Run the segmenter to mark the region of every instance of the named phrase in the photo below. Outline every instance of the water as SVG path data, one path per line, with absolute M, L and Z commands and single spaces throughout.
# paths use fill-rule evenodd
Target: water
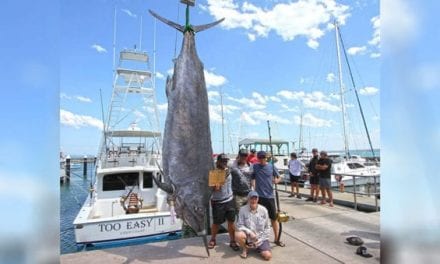
M 89 164 L 88 167 L 87 176 L 83 176 L 83 166 L 71 166 L 71 173 L 70 182 L 65 183 L 60 185 L 60 240 L 61 254 L 76 252 L 77 248 L 75 241 L 73 225 L 73 221 L 85 200 L 88 194 L 88 190 L 90 187 L 90 179 L 91 175 L 94 175 L 93 164 Z
M 60 185 L 60 250 L 61 254 L 71 253 L 83 250 L 92 250 L 109 248 L 132 245 L 136 245 L 167 240 L 179 239 L 181 236 L 180 232 L 174 235 L 161 235 L 150 237 L 139 238 L 121 241 L 100 243 L 83 247 L 76 246 L 73 224 L 73 222 L 80 209 L 87 197 L 92 175 L 94 180 L 94 164 L 88 164 L 87 171 L 87 175 L 83 177 L 83 164 L 76 164 L 71 167 L 71 173 L 70 182 L 65 183 Z

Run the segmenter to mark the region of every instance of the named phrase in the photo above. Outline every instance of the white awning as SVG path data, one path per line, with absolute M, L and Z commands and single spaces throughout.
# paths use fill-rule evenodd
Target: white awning
M 118 85 L 114 88 L 119 92 L 135 93 L 142 94 L 150 94 L 154 91 L 153 90 L 152 88 L 138 87 L 129 86 L 131 87 L 124 86 L 120 86 Z
M 135 81 L 142 82 L 147 79 L 150 79 L 152 75 L 151 72 L 147 71 L 137 70 L 126 69 L 122 68 L 118 68 L 117 70 L 117 74 L 122 77 L 123 77 L 125 82 L 127 83 L 131 81 L 131 82 Z
M 148 61 L 148 56 L 146 52 L 136 51 L 125 50 L 120 52 L 120 60 L 129 60 L 140 61 L 144 62 Z

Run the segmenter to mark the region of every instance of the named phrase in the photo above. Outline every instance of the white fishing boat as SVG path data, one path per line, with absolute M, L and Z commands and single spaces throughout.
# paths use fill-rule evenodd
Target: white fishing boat
M 90 194 L 73 222 L 75 233 L 75 241 L 79 244 L 84 244 L 141 237 L 175 232 L 181 230 L 182 225 L 181 220 L 175 218 L 167 202 L 167 194 L 157 187 L 153 179 L 162 180 L 160 167 L 161 161 L 161 136 L 152 74 L 149 70 L 149 57 L 146 52 L 135 50 L 122 50 L 119 57 L 119 64 L 116 69 L 111 102 L 109 106 L 108 117 L 105 123 L 100 150 L 98 155 L 95 179 Z

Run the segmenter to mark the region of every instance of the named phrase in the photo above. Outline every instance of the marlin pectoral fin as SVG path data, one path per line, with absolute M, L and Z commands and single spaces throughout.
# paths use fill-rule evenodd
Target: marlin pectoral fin
M 223 18 L 219 20 L 211 23 L 202 25 L 194 26 L 192 27 L 195 33 L 205 30 L 214 26 L 222 22 L 225 18 Z
M 149 13 L 156 18 L 166 24 L 182 32 L 183 33 L 185 29 L 184 26 L 178 24 L 174 22 L 162 17 L 151 10 L 149 8 Z
M 171 183 L 160 182 L 154 175 L 152 176 L 153 180 L 158 187 L 164 191 L 169 194 L 173 194 L 174 193 L 174 189 Z

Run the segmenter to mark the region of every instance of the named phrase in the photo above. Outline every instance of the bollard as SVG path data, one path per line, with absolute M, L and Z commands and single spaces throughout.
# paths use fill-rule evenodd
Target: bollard
M 70 161 L 71 162 L 70 156 L 69 154 L 66 158 L 65 168 L 66 180 L 70 180 L 70 169 L 71 165 Z
M 87 156 L 84 156 L 83 163 L 83 176 L 87 176 Z

